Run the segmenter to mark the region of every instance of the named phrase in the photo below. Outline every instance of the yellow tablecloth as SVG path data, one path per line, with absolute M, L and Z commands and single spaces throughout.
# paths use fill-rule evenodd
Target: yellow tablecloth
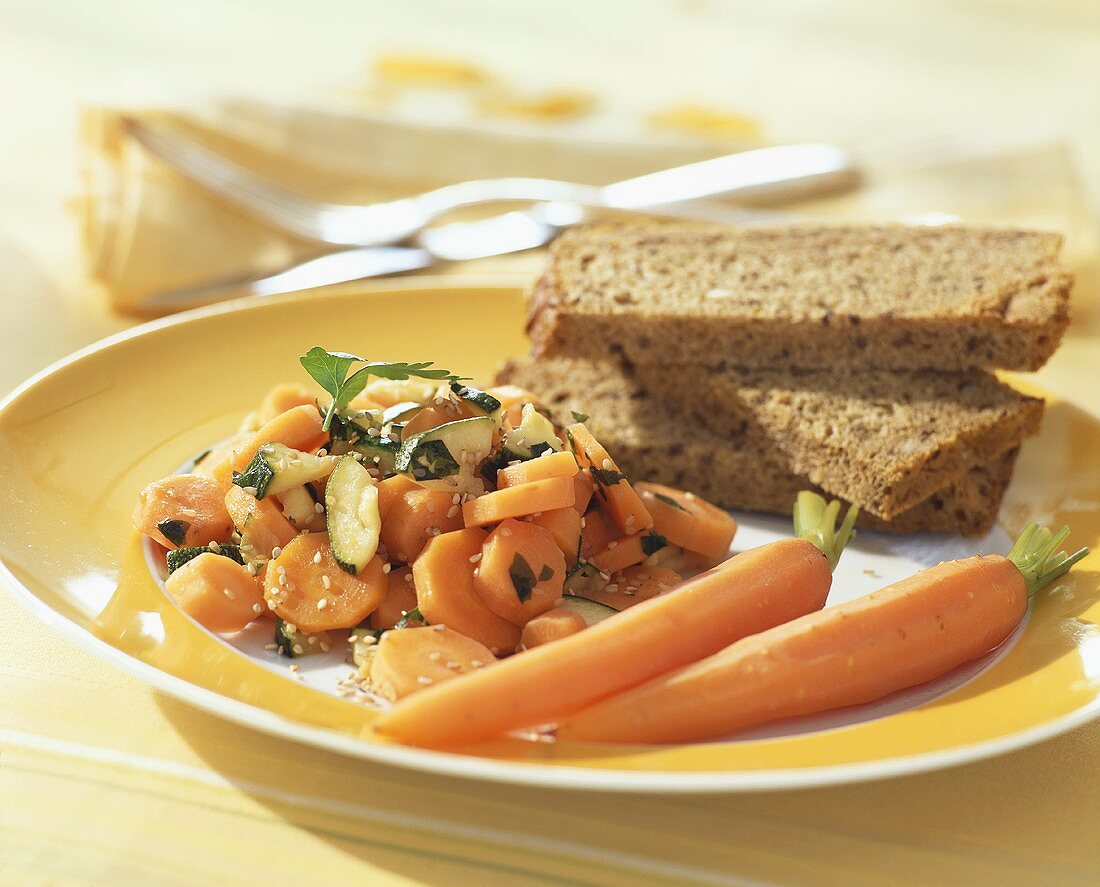
M 371 885 L 682 884 L 1096 884 L 1100 878 L 1100 723 L 1002 758 L 941 772 L 850 787 L 755 795 L 655 797 L 555 791 L 464 782 L 350 760 L 236 727 L 158 694 L 52 633 L 0 590 L 0 884 L 367 884 Z M 994 132 L 1064 132 L 1084 174 L 1084 200 L 1100 194 L 1100 128 L 1095 108 L 1100 32 L 1089 0 L 1057 4 L 1043 13 L 1019 3 L 897 3 L 671 4 L 647 18 L 616 4 L 563 0 L 559 14 L 494 0 L 465 3 L 446 25 L 428 27 L 404 5 L 330 0 L 293 13 L 265 2 L 201 0 L 175 8 L 171 21 L 121 0 L 69 5 L 7 2 L 0 37 L 0 80 L 13 85 L 0 140 L 0 394 L 56 357 L 126 325 L 80 286 L 73 242 L 60 207 L 73 190 L 75 108 L 87 80 L 116 78 L 141 88 L 148 70 L 191 85 L 287 87 L 303 81 L 348 80 L 370 50 L 401 43 L 471 54 L 529 82 L 589 79 L 634 113 L 688 96 L 738 106 L 761 118 L 775 137 L 863 140 L 889 134 L 983 126 Z M 1037 382 L 1100 414 L 1100 340 L 1080 326 Z M 959 190 L 994 187 L 978 175 Z M 929 208 L 946 195 L 929 191 Z

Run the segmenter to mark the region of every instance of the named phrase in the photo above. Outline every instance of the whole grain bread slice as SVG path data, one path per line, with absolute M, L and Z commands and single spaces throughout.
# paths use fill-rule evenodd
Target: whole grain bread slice
M 599 224 L 569 230 L 551 246 L 546 269 L 530 291 L 528 328 L 536 354 L 602 357 L 619 348 L 632 362 L 824 369 L 839 366 L 899 370 L 1038 369 L 1056 349 L 1068 324 L 1071 275 L 1058 260 L 1063 238 L 1054 233 L 959 226 L 929 227 L 860 224 L 739 227 L 697 222 L 648 222 Z
M 1044 401 L 1020 393 L 985 372 L 954 373 L 865 371 L 805 372 L 771 369 L 713 371 L 697 367 L 678 367 L 673 371 L 644 365 L 631 368 L 635 383 L 667 403 L 676 403 L 694 422 L 730 439 L 746 425 L 755 426 L 785 454 L 789 469 L 839 497 L 857 503 L 865 511 L 889 521 L 974 468 L 983 465 L 1039 429 Z
M 568 421 L 570 410 L 589 414 L 588 425 L 610 450 L 620 467 L 630 476 L 689 489 L 728 509 L 788 514 L 799 489 L 821 489 L 807 477 L 792 470 L 787 456 L 757 424 L 746 424 L 723 436 L 701 425 L 678 403 L 666 403 L 615 365 L 602 365 L 579 360 L 556 359 L 536 362 L 526 359 L 506 363 L 498 374 L 498 381 L 522 386 L 541 398 L 545 405 Z M 981 535 L 992 526 L 1011 475 L 1018 448 L 1013 445 L 984 464 L 972 466 L 919 503 L 887 520 L 862 511 L 859 524 L 895 532 L 929 531 Z

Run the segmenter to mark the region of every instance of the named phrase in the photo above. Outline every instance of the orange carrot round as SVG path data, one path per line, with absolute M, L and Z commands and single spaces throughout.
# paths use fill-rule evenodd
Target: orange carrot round
M 533 618 L 553 608 L 562 596 L 566 568 L 563 554 L 550 531 L 528 522 L 506 519 L 488 536 L 482 548 L 482 556 L 477 565 L 474 586 L 485 605 L 499 616 L 521 627 Z
M 518 651 L 535 648 L 575 634 L 587 628 L 587 623 L 581 615 L 573 611 L 562 609 L 555 609 L 534 618 L 524 626 Z
M 140 494 L 133 516 L 134 527 L 166 548 L 207 545 L 211 542 L 227 542 L 232 529 L 231 517 L 225 506 L 225 486 L 209 477 L 198 474 L 172 475 L 145 486 Z
M 634 487 L 654 521 L 654 530 L 673 544 L 716 561 L 727 558 L 737 524 L 729 514 L 695 495 L 655 483 L 641 482 Z
M 573 714 L 559 725 L 559 737 L 578 740 L 627 743 L 665 743 L 707 739 L 778 719 L 868 702 L 939 677 L 997 647 L 1014 631 L 1026 611 L 1029 593 L 1060 575 L 1086 552 L 1052 554 L 1065 536 L 1029 528 L 1011 555 L 977 557 L 941 564 L 866 596 L 747 637 L 711 657 L 666 674 Z

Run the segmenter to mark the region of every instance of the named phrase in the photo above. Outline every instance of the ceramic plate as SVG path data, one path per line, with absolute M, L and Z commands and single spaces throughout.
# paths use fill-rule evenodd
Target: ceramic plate
M 475 378 L 488 379 L 499 360 L 525 352 L 522 292 L 498 283 L 461 284 L 422 279 L 221 306 L 146 325 L 78 353 L 31 379 L 0 406 L 0 573 L 37 614 L 77 642 L 167 693 L 243 724 L 356 756 L 457 775 L 554 786 L 666 791 L 771 789 L 853 781 L 933 768 L 996 754 L 1066 730 L 1100 713 L 1100 557 L 1092 555 L 1064 580 L 1036 596 L 1024 625 L 995 653 L 938 681 L 867 706 L 782 723 L 720 741 L 668 748 L 499 741 L 455 754 L 406 749 L 374 736 L 371 709 L 337 694 L 338 682 L 350 672 L 342 646 L 327 656 L 307 658 L 296 675 L 267 646 L 266 628 L 257 626 L 228 638 L 210 635 L 166 599 L 155 563 L 129 523 L 138 490 L 228 434 L 274 382 L 305 380 L 296 358 L 315 343 L 383 359 L 428 359 Z M 1041 437 L 1026 443 L 997 528 L 983 539 L 862 532 L 841 562 L 830 603 L 851 599 L 938 561 L 980 552 L 1006 552 L 1012 535 L 1030 519 L 1073 526 L 1072 542 L 1100 549 L 1100 422 L 1064 403 L 1050 403 Z M 782 519 L 740 514 L 735 551 L 781 536 L 789 525 Z

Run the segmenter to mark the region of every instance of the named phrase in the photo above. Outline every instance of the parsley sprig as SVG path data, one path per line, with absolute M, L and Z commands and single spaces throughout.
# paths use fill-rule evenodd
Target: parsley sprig
M 337 411 L 347 406 L 353 398 L 363 390 L 371 376 L 394 380 L 405 380 L 415 378 L 453 382 L 464 381 L 466 377 L 455 376 L 449 370 L 433 367 L 431 362 L 372 362 L 351 353 L 329 351 L 316 345 L 300 358 L 301 364 L 313 379 L 333 398 L 325 413 L 323 430 L 327 431 Z M 348 375 L 355 363 L 367 364 Z

